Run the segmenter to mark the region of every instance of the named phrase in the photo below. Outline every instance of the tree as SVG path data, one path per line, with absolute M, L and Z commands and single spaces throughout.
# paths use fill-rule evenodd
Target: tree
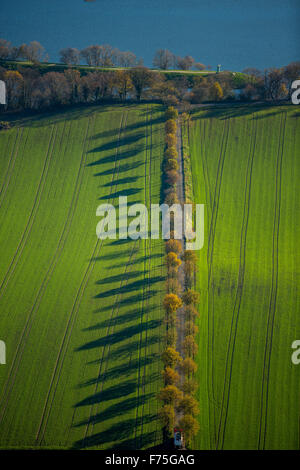
M 182 369 L 187 376 L 189 376 L 193 374 L 197 371 L 197 365 L 194 361 L 194 360 L 188 357 L 183 360 L 181 364 Z
M 191 289 L 188 289 L 183 293 L 182 298 L 183 302 L 187 305 L 189 305 L 197 303 L 199 300 L 199 294 Z
M 224 92 L 223 94 L 223 90 L 219 82 L 215 81 L 217 82 L 214 82 L 210 89 L 210 96 L 212 101 L 219 101 L 223 98 Z
M 80 52 L 81 57 L 84 59 L 89 66 L 100 66 L 102 63 L 102 46 L 98 45 L 92 45 L 87 47 Z
M 171 119 L 176 120 L 178 117 L 178 112 L 173 106 L 169 106 L 166 111 L 165 114 L 166 121 L 167 120 Z
M 280 98 L 281 86 L 283 82 L 284 78 L 284 70 L 282 69 L 270 68 L 265 71 L 265 86 L 267 97 L 268 98 L 272 100 L 277 100 Z
M 185 322 L 185 334 L 188 336 L 195 336 L 198 332 L 198 328 L 194 323 L 194 322 L 189 320 Z
M 180 285 L 179 284 L 178 280 L 175 278 L 169 278 L 168 276 L 166 283 L 166 288 L 168 293 L 178 294 Z
M 186 414 L 180 421 L 179 424 L 183 431 L 187 445 L 191 444 L 191 439 L 198 433 L 199 429 L 199 425 L 195 418 L 191 415 Z
M 186 305 L 185 310 L 185 316 L 188 321 L 193 321 L 199 316 L 199 312 L 197 311 L 193 305 Z
M 130 70 L 130 74 L 131 80 L 135 90 L 137 100 L 140 101 L 143 93 L 146 88 L 150 86 L 152 79 L 152 73 L 148 68 L 143 66 L 139 66 L 134 68 Z
M 180 298 L 177 295 L 173 294 L 166 294 L 163 301 L 163 305 L 167 313 L 175 312 L 176 310 L 182 306 L 182 302 Z
M 196 354 L 198 350 L 198 346 L 195 341 L 194 337 L 191 335 L 187 335 L 189 336 L 186 336 L 182 344 L 183 349 L 186 355 L 192 357 L 194 357 Z
M 172 191 L 166 195 L 165 200 L 164 202 L 170 206 L 174 205 L 172 204 L 177 204 L 179 201 L 177 195 L 175 191 Z
M 40 92 L 40 101 L 36 103 L 38 107 L 53 107 L 69 103 L 71 94 L 71 91 L 69 83 L 64 74 L 56 72 L 49 72 L 42 76 L 41 76 L 38 82 L 37 88 Z
M 176 159 L 178 158 L 178 154 L 175 146 L 171 146 L 167 148 L 164 153 L 164 156 L 166 160 L 171 159 Z
M 162 372 L 163 377 L 165 385 L 173 385 L 179 381 L 179 374 L 174 369 L 170 367 L 166 367 Z
M 0 59 L 7 59 L 10 55 L 11 47 L 11 43 L 8 41 L 4 39 L 0 38 Z
M 166 160 L 164 167 L 165 169 L 165 171 L 175 170 L 177 171 L 179 167 L 178 163 L 176 159 L 170 159 Z
M 19 51 L 19 56 L 28 60 L 34 63 L 39 63 L 43 60 L 45 59 L 45 50 L 43 46 L 38 42 L 36 41 L 32 41 L 28 45 L 24 44 L 20 46 Z
M 163 427 L 167 429 L 170 432 L 172 432 L 174 425 L 175 418 L 175 414 L 174 407 L 171 405 L 165 405 L 159 410 L 158 415 Z
M 195 398 L 190 395 L 184 395 L 180 400 L 178 405 L 176 406 L 177 411 L 182 412 L 186 415 L 190 415 L 195 416 L 200 413 L 199 412 L 199 407 L 198 403 L 195 399 Z
M 176 61 L 177 63 L 177 67 L 182 70 L 190 70 L 192 67 L 195 61 L 193 57 L 189 56 L 184 56 L 186 57 L 177 57 Z
M 115 80 L 114 80 L 119 96 L 121 100 L 126 100 L 128 93 L 129 93 L 133 90 L 133 86 L 130 75 L 127 71 L 123 70 L 117 70 L 114 75 Z
M 300 61 L 296 61 L 298 62 L 293 62 L 286 66 L 283 71 L 284 77 L 287 82 L 287 86 L 290 94 L 291 92 L 291 87 L 294 80 L 300 79 Z
M 125 51 L 123 52 L 119 51 L 117 55 L 117 59 L 116 61 L 119 66 L 124 67 L 133 67 L 137 65 L 137 58 L 135 54 L 130 51 Z
M 172 322 L 168 321 L 168 328 L 165 337 L 165 342 L 167 347 L 170 347 L 174 348 L 176 343 L 177 337 L 176 328 L 172 326 L 171 328 Z
M 166 263 L 168 268 L 172 267 L 176 269 L 177 268 L 181 265 L 181 260 L 177 257 L 176 253 L 172 252 L 169 252 L 166 256 Z
M 188 395 L 194 394 L 198 387 L 198 384 L 196 380 L 190 378 L 190 379 L 184 381 L 184 382 L 181 387 L 182 391 L 186 394 L 190 394 Z
M 161 390 L 158 395 L 158 398 L 166 404 L 173 404 L 182 398 L 182 391 L 178 389 L 175 385 L 168 385 L 161 389 Z
M 165 135 L 165 141 L 168 147 L 174 147 L 176 146 L 177 138 L 176 140 L 176 135 L 169 133 Z
M 168 133 L 175 134 L 177 129 L 176 121 L 174 119 L 170 119 L 166 121 L 165 125 L 165 129 L 166 133 Z
M 62 63 L 65 63 L 69 65 L 75 65 L 79 64 L 80 58 L 80 52 L 78 49 L 69 47 L 69 48 L 62 49 L 60 52 L 60 59 Z
M 195 63 L 194 64 L 194 68 L 200 71 L 205 70 L 206 67 L 203 63 L 197 62 Z
M 79 101 L 79 91 L 81 79 L 80 73 L 78 70 L 72 69 L 66 69 L 64 73 L 65 78 L 66 78 L 70 88 L 70 97 L 71 103 L 75 103 Z
M 178 182 L 179 178 L 178 172 L 175 170 L 171 170 L 166 173 L 166 180 L 168 184 L 172 186 L 176 184 Z
M 170 367 L 174 367 L 179 364 L 181 363 L 182 359 L 180 355 L 175 349 L 171 347 L 167 347 L 163 352 L 161 357 L 165 367 L 169 366 Z
M 20 103 L 23 96 L 23 77 L 20 72 L 16 71 L 5 71 L 4 75 L 4 79 L 6 86 L 6 100 L 7 108 L 11 109 L 12 108 L 16 108 L 20 106 Z
M 160 49 L 156 51 L 153 61 L 153 66 L 160 69 L 165 70 L 172 66 L 174 63 L 174 54 L 172 54 L 169 50 L 165 49 Z
M 176 253 L 178 255 L 182 250 L 182 246 L 179 240 L 171 239 L 170 239 L 166 242 L 165 247 L 167 253 L 172 252 Z
M 196 266 L 197 264 L 197 257 L 194 251 L 192 250 L 185 250 L 183 256 L 183 260 L 186 262 L 191 262 L 192 264 Z

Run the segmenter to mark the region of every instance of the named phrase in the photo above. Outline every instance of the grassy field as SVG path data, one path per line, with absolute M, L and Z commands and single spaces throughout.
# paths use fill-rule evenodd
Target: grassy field
M 300 336 L 299 293 L 300 278 L 299 273 L 300 204 L 298 187 L 300 178 L 300 115 L 296 107 L 265 107 L 244 106 L 233 108 L 210 108 L 194 112 L 189 138 L 192 160 L 194 196 L 197 203 L 206 203 L 206 222 L 205 247 L 199 254 L 198 288 L 201 293 L 198 370 L 200 409 L 199 421 L 201 430 L 195 446 L 202 449 L 299 449 L 299 409 L 300 367 L 291 363 L 291 343 Z
M 7 344 L 7 364 L 0 366 L 0 447 L 8 447 L 121 448 L 144 448 L 161 442 L 161 427 L 156 418 L 157 406 L 156 394 L 161 384 L 161 366 L 159 355 L 164 328 L 162 321 L 161 302 L 164 286 L 163 245 L 161 241 L 139 240 L 135 241 L 99 240 L 96 236 L 96 208 L 101 202 L 117 203 L 119 195 L 128 195 L 129 204 L 136 202 L 159 203 L 163 131 L 161 107 L 154 105 L 79 108 L 71 111 L 20 119 L 13 129 L 0 133 L 0 337 Z

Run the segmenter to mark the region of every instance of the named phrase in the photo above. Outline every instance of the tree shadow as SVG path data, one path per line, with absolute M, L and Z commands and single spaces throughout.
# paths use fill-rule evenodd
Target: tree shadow
M 105 336 L 89 342 L 83 345 L 76 349 L 76 351 L 81 351 L 85 350 L 98 348 L 103 347 L 107 345 L 112 345 L 116 344 L 139 334 L 145 331 L 157 328 L 161 325 L 161 321 L 157 320 L 150 320 L 150 321 L 137 324 L 123 329 L 117 332 L 111 334 L 105 335 Z
M 73 427 L 80 427 L 89 424 L 95 425 L 116 417 L 121 416 L 126 413 L 137 407 L 145 404 L 149 399 L 153 398 L 154 393 L 150 393 L 137 397 L 137 396 L 121 401 L 110 406 L 104 410 L 90 417 L 79 422 L 74 424 Z M 151 420 L 152 422 L 155 418 L 153 415 Z
M 142 419 L 138 417 L 138 420 L 131 418 L 133 419 L 128 419 L 112 426 L 108 429 L 75 442 L 73 448 L 76 449 L 80 449 L 99 446 L 112 442 L 118 441 L 118 444 L 110 446 L 110 449 L 137 449 L 135 438 L 126 439 L 132 432 L 136 425 L 141 425 Z M 146 445 L 156 442 L 156 432 L 153 431 L 143 434 L 143 443 Z M 153 421 L 153 415 L 148 415 L 143 417 L 144 423 L 148 420 Z
M 125 294 L 141 289 L 145 286 L 149 286 L 149 287 L 158 282 L 164 281 L 162 280 L 165 279 L 161 276 L 153 276 L 153 277 L 146 279 L 140 279 L 128 284 L 102 292 L 94 296 L 94 298 L 103 298 Z
M 102 374 L 100 379 L 99 377 L 90 379 L 80 384 L 79 384 L 78 388 L 84 388 L 93 385 L 95 385 L 100 382 L 111 379 L 118 378 L 122 376 L 127 376 L 136 371 L 138 367 L 144 367 L 158 361 L 160 356 L 157 354 L 152 354 L 145 357 L 138 358 L 140 359 L 131 360 L 108 370 L 107 370 Z M 94 364 L 100 361 L 92 361 L 87 364 Z

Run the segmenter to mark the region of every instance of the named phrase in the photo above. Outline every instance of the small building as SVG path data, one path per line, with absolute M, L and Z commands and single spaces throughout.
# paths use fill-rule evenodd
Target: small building
M 217 67 L 217 72 L 218 74 L 221 70 L 221 64 L 218 64 Z

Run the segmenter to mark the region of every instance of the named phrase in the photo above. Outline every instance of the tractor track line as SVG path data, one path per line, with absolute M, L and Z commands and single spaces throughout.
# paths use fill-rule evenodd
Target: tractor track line
M 13 171 L 20 144 L 21 139 L 23 134 L 24 129 L 22 126 L 21 131 L 19 127 L 18 130 L 16 134 L 16 138 L 14 143 L 11 155 L 3 183 L 1 188 L 0 195 L 0 208 L 1 208 L 6 192 L 8 188 Z
M 146 300 L 146 324 L 148 324 L 149 316 L 150 295 L 151 289 L 151 266 L 152 244 L 151 236 L 145 241 L 148 246 L 148 253 L 146 254 L 146 258 L 148 254 L 148 297 Z M 149 201 L 148 208 L 151 208 L 151 172 L 152 150 L 153 141 L 152 124 L 152 108 L 150 104 L 150 141 L 149 164 L 149 176 L 148 180 L 149 184 Z M 144 363 L 144 367 L 142 383 L 142 390 L 143 396 L 145 396 L 146 388 L 145 382 L 146 378 L 146 371 L 147 367 L 146 362 L 147 355 L 148 333 L 148 328 L 146 328 L 145 335 L 145 346 Z M 144 399 L 142 404 L 141 423 L 140 444 L 139 448 L 142 449 L 143 439 L 143 424 L 145 404 L 145 400 Z M 146 173 L 145 175 L 145 188 L 146 186 Z
M 10 165 L 13 154 L 14 143 L 10 152 L 9 160 L 8 158 L 7 163 L 5 170 L 5 175 L 4 173 L 2 184 L 1 183 L 0 195 L 1 197 L 2 189 L 4 186 L 6 180 L 6 176 Z M 4 158 L 5 158 L 7 151 L 9 147 L 10 139 L 11 141 L 12 134 L 10 134 L 7 140 L 5 150 L 3 150 L 3 154 Z M 18 134 L 19 128 L 17 128 L 16 136 Z M 16 140 L 15 138 L 14 141 Z M 1 153 L 2 155 L 2 152 Z
M 135 446 L 137 449 L 137 439 L 138 441 L 137 431 L 139 415 L 140 391 L 140 387 L 141 373 L 140 369 L 141 353 L 141 348 L 143 332 L 142 330 L 144 310 L 145 306 L 146 278 L 146 267 L 147 247 L 146 242 L 148 241 L 144 239 L 144 273 L 143 292 L 140 323 L 141 328 L 139 345 L 138 372 L 137 397 L 136 414 L 135 421 L 136 419 L 135 432 Z M 148 152 L 148 105 L 147 105 L 145 133 L 145 170 L 144 174 L 145 194 L 144 192 L 145 198 L 145 205 L 147 202 L 147 174 Z
M 43 439 L 47 428 L 48 421 L 50 416 L 60 377 L 65 358 L 68 348 L 74 325 L 76 321 L 83 296 L 96 262 L 95 259 L 99 254 L 103 245 L 103 240 L 97 239 L 93 251 L 91 258 L 85 271 L 75 298 L 69 317 L 58 355 L 56 361 L 49 388 L 45 403 L 43 412 L 38 430 L 36 436 L 36 441 L 41 445 Z M 57 377 L 49 409 L 46 417 L 46 413 L 47 407 L 49 402 L 51 393 L 56 376 Z M 115 168 L 112 177 L 112 182 L 115 175 L 117 157 L 118 155 L 119 145 L 116 150 L 115 161 Z M 123 121 L 123 114 L 122 114 L 119 132 L 120 137 L 121 128 Z
M 284 119 L 281 115 L 279 145 L 278 150 L 276 170 L 275 193 L 275 201 L 274 220 L 273 231 L 272 254 L 272 272 L 271 289 L 268 314 L 267 329 L 267 333 L 264 356 L 261 395 L 261 409 L 258 442 L 258 449 L 264 449 L 265 445 L 267 426 L 268 400 L 269 394 L 269 382 L 273 335 L 276 310 L 277 293 L 278 285 L 278 259 L 279 255 L 278 251 L 281 207 L 282 166 L 284 147 L 284 142 L 287 114 L 285 113 Z
M 233 364 L 237 331 L 241 302 L 243 293 L 246 257 L 246 252 L 247 234 L 249 218 L 253 166 L 257 137 L 257 121 L 253 115 L 253 138 L 251 143 L 247 166 L 245 187 L 243 216 L 241 233 L 240 238 L 240 255 L 238 281 L 235 298 L 231 323 L 230 333 L 226 358 L 224 382 L 221 405 L 221 409 L 218 432 L 218 436 L 216 444 L 216 449 L 220 445 L 223 449 L 228 414 L 231 384 Z M 229 372 L 229 376 L 227 381 L 228 370 Z
M 5 291 L 9 281 L 15 270 L 17 266 L 22 253 L 24 248 L 25 247 L 37 214 L 42 196 L 49 168 L 54 146 L 55 145 L 56 133 L 53 139 L 53 133 L 54 127 L 52 126 L 47 152 L 44 164 L 42 171 L 33 203 L 30 214 L 20 240 L 18 244 L 15 252 L 0 286 L 0 298 Z

